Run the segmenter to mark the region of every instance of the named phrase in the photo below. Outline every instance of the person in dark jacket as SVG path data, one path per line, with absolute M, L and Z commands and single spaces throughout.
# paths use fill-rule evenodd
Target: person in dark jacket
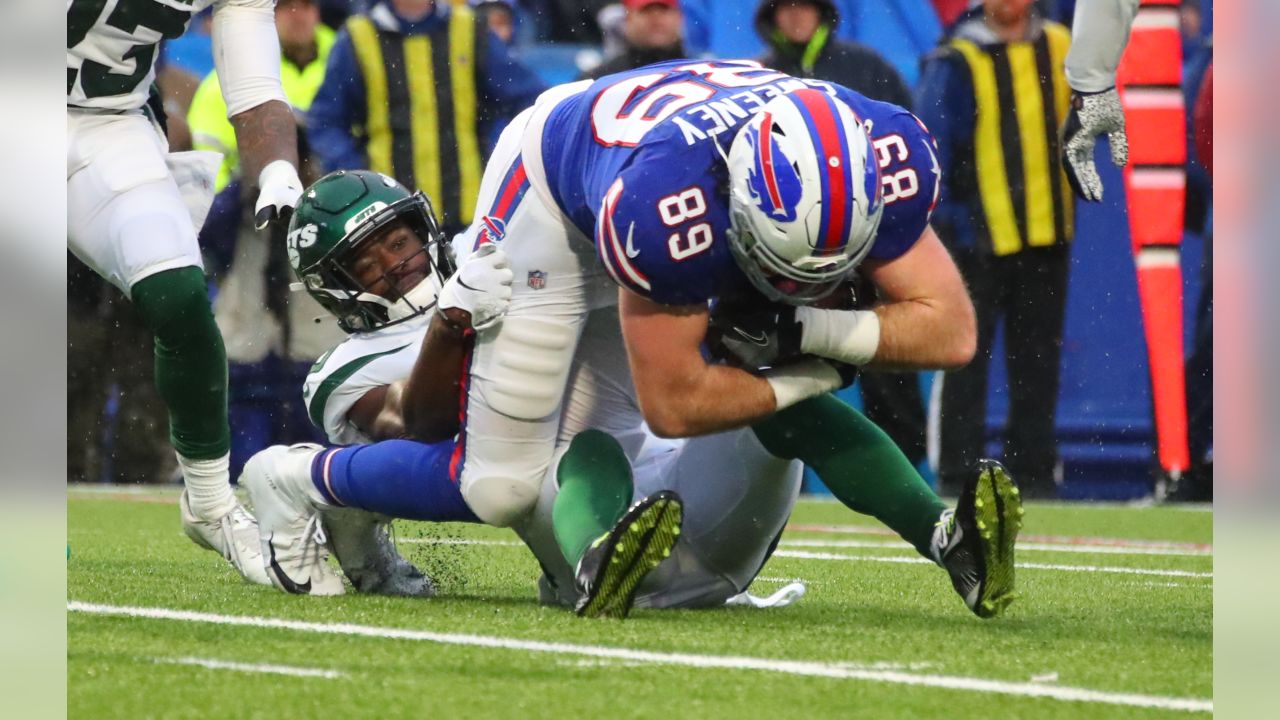
M 942 176 L 941 196 L 930 223 L 955 260 L 969 288 L 977 316 L 978 350 L 968 366 L 945 374 L 939 395 L 938 476 L 943 493 L 960 487 L 966 466 L 986 454 L 988 373 L 998 327 L 1003 325 L 1009 402 L 1002 459 L 1017 479 L 1023 498 L 1056 498 L 1061 475 L 1055 425 L 1075 201 L 1062 161 L 1059 131 L 1068 113 L 1071 90 L 1063 68 L 1072 37 L 1066 27 L 1041 17 L 1030 0 L 986 0 L 965 13 L 925 63 L 917 90 L 919 115 L 935 137 Z
M 684 42 L 684 16 L 678 0 L 623 0 L 626 16 L 622 27 L 627 49 L 620 55 L 610 59 L 582 75 L 579 79 L 593 79 L 655 63 L 687 57 Z
M 875 50 L 862 44 L 836 39 L 836 31 L 840 19 L 836 4 L 831 0 L 762 0 L 755 13 L 755 28 L 769 48 L 760 60 L 764 65 L 797 77 L 814 78 L 838 83 L 874 99 L 892 103 L 910 109 L 911 93 L 899 73 Z
M 383 0 L 348 18 L 330 52 L 324 78 L 308 112 L 308 138 L 324 172 L 346 169 L 369 169 L 389 175 L 407 187 L 420 189 L 430 198 L 446 233 L 458 232 L 470 223 L 488 149 L 485 145 L 493 118 L 510 117 L 531 104 L 546 87 L 537 75 L 512 55 L 509 48 L 476 19 L 471 7 L 438 0 Z
M 835 32 L 839 22 L 839 12 L 831 0 L 764 0 L 757 8 L 754 27 L 770 48 L 759 60 L 767 66 L 795 76 L 835 82 L 874 99 L 911 109 L 911 95 L 901 75 L 875 49 L 859 44 L 835 39 Z M 885 430 L 913 463 L 920 464 L 926 457 L 926 421 L 923 401 L 916 373 L 867 372 L 862 375 L 860 382 L 866 416 Z

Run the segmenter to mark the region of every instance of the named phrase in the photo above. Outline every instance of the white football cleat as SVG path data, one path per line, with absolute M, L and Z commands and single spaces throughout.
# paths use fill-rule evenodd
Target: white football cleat
M 272 446 L 254 455 L 246 464 L 239 483 L 248 490 L 257 515 L 262 557 L 266 562 L 265 571 L 272 584 L 288 593 L 316 595 L 342 595 L 345 591 L 341 578 L 327 562 L 329 554 L 320 514 L 308 495 L 311 461 L 322 448 L 311 443 L 291 446 Z
M 429 598 L 436 594 L 435 586 L 430 578 L 400 555 L 391 538 L 389 531 L 391 519 L 385 516 L 352 508 L 322 509 L 323 521 L 329 541 L 329 545 L 347 577 L 358 591 L 365 593 L 398 596 Z
M 190 507 L 187 491 L 183 490 L 180 496 L 181 521 L 185 534 L 202 547 L 220 553 L 243 578 L 252 583 L 264 585 L 271 585 L 262 556 L 258 524 L 254 517 L 238 501 L 230 512 L 216 520 L 202 520 L 193 513 Z

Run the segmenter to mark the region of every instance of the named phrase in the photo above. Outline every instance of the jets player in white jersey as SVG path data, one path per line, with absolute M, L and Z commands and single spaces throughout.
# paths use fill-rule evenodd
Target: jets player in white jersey
M 302 189 L 297 170 L 295 121 L 280 85 L 279 49 L 274 20 L 274 0 L 67 0 L 67 213 L 69 250 L 128 296 L 155 337 L 155 382 L 169 410 L 171 438 L 187 486 L 180 502 L 183 529 L 197 544 L 220 553 L 249 581 L 266 584 L 255 519 L 234 498 L 228 476 L 227 371 L 222 339 L 212 317 L 196 236 L 213 196 L 212 175 L 221 159 L 211 153 L 170 153 L 157 116 L 147 103 L 160 41 L 180 37 L 195 14 L 212 5 L 214 57 L 230 119 L 235 128 L 247 178 L 256 179 L 256 215 L 259 228 L 285 223 Z
M 335 445 L 364 446 L 330 449 L 312 445 L 270 448 L 250 460 L 241 481 L 250 491 L 260 521 L 269 572 L 277 586 L 289 592 L 319 595 L 343 593 L 343 583 L 323 561 L 330 547 L 353 585 L 362 592 L 423 596 L 435 592 L 429 580 L 400 557 L 378 525 L 394 517 L 423 520 L 477 522 L 458 485 L 469 428 L 458 427 L 459 390 L 466 385 L 471 341 L 488 342 L 510 296 L 511 273 L 497 244 L 482 249 L 441 286 L 450 265 L 425 198 L 376 173 L 357 171 L 331 174 L 308 189 L 295 216 L 288 253 L 306 288 L 352 335 L 315 363 L 303 393 L 311 416 Z M 545 483 L 534 512 L 513 527 L 535 553 L 545 573 L 540 582 L 542 601 L 575 607 L 583 615 L 625 616 L 632 607 L 700 607 L 720 605 L 745 591 L 769 555 L 799 492 L 801 469 L 797 462 L 771 456 L 745 430 L 686 441 L 660 440 L 643 427 L 631 384 L 625 380 L 626 358 L 614 310 L 604 308 L 589 318 L 571 376 L 562 431 L 556 477 Z M 804 588 L 793 587 L 773 598 L 774 604 L 795 599 Z M 625 446 L 637 457 L 634 484 Z M 437 444 L 397 441 L 405 436 Z

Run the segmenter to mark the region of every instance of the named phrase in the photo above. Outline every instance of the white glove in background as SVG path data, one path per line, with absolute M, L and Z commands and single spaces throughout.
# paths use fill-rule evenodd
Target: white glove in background
M 1114 87 L 1102 92 L 1091 94 L 1075 94 L 1072 99 L 1072 106 L 1064 127 L 1064 152 L 1068 178 L 1076 192 L 1085 200 L 1097 202 L 1103 198 L 1103 187 L 1094 160 L 1094 149 L 1098 135 L 1108 135 L 1112 163 L 1121 168 L 1128 162 L 1128 147 L 1124 114 L 1118 93 Z
M 255 206 L 255 226 L 260 230 L 266 228 L 268 224 L 278 221 L 287 226 L 304 188 L 295 167 L 286 160 L 275 160 L 263 168 L 259 177 L 259 194 Z

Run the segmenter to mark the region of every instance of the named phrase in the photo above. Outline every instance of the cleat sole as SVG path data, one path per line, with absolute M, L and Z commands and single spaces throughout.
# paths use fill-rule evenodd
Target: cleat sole
M 1024 512 L 1017 486 L 1002 466 L 993 463 L 978 481 L 976 507 L 979 528 L 988 528 L 981 535 L 987 573 L 975 611 L 980 617 L 991 618 L 1002 614 L 1015 598 L 1015 545 Z
M 596 584 L 598 589 L 594 596 L 576 610 L 578 615 L 586 617 L 609 617 L 623 619 L 629 615 L 639 583 L 669 555 L 678 537 L 683 515 L 682 501 L 673 493 L 660 493 L 660 497 L 630 520 L 630 524 L 622 535 L 638 535 L 637 543 L 617 543 Z

